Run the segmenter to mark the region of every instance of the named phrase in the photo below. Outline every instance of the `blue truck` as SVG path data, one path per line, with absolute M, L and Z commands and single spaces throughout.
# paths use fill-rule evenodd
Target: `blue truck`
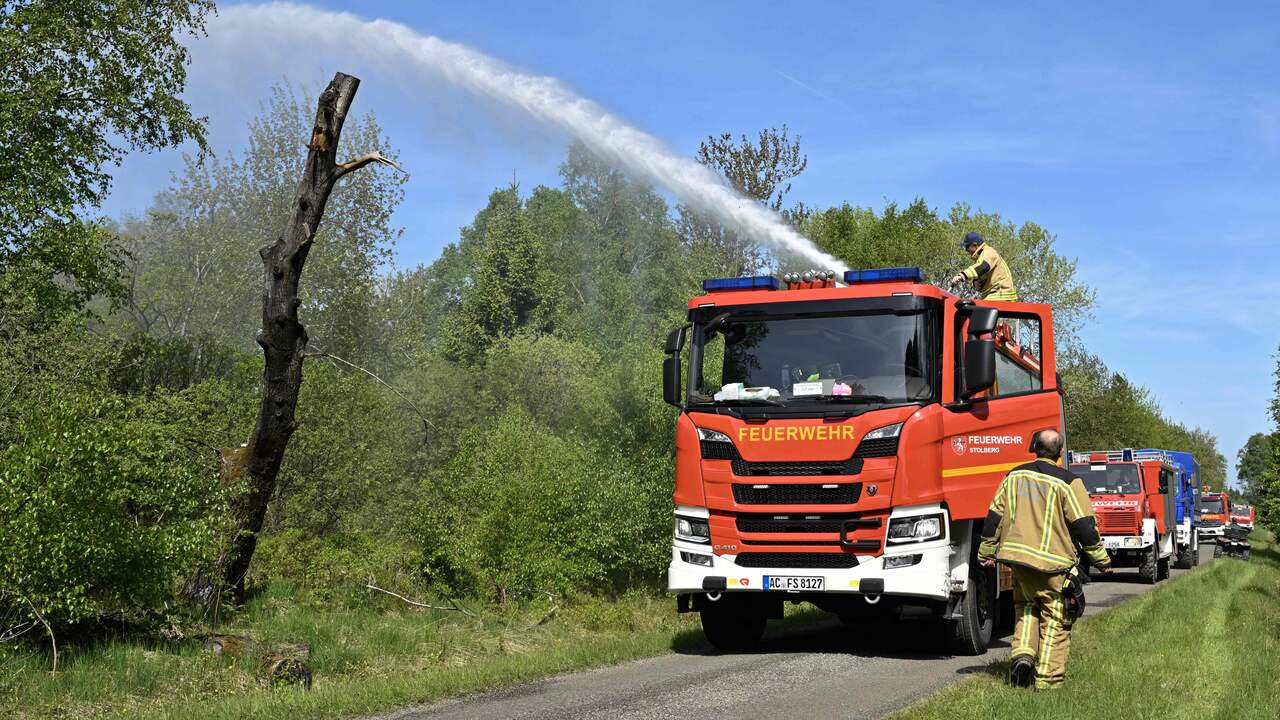
M 1176 552 L 1175 567 L 1185 569 L 1199 564 L 1199 502 L 1201 490 L 1200 475 L 1200 464 L 1190 452 L 1153 449 L 1143 449 L 1140 453 L 1164 453 L 1172 459 L 1177 477 L 1176 508 L 1176 532 L 1175 536 Z

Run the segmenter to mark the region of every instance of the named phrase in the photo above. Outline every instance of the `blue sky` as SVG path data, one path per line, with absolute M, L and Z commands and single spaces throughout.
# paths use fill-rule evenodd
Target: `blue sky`
M 1032 219 L 1057 234 L 1059 252 L 1079 259 L 1080 276 L 1099 291 L 1095 318 L 1082 337 L 1111 366 L 1150 388 L 1170 417 L 1214 431 L 1229 460 L 1251 432 L 1267 429 L 1266 408 L 1280 332 L 1276 309 L 1280 304 L 1280 8 L 1264 5 L 1159 4 L 996 4 L 844 3 L 721 3 L 489 2 L 463 3 L 321 2 L 317 6 L 399 21 L 424 33 L 466 44 L 533 73 L 554 77 L 689 155 L 710 132 L 749 132 L 786 122 L 801 138 L 810 163 L 790 197 L 816 207 L 847 201 L 874 206 L 921 196 L 941 211 L 960 200 L 1018 222 Z M 271 83 L 285 79 L 314 90 L 340 69 L 365 80 L 355 107 L 378 114 L 412 175 L 397 221 L 406 229 L 397 254 L 402 266 L 432 261 L 498 185 L 553 183 L 568 137 L 430 78 L 419 78 L 369 61 L 353 47 L 302 48 L 226 34 L 214 20 L 207 40 L 196 43 L 187 99 L 209 119 L 211 140 L 218 151 L 240 151 L 246 124 Z M 128 158 L 105 210 L 112 215 L 140 212 L 180 162 L 177 152 Z

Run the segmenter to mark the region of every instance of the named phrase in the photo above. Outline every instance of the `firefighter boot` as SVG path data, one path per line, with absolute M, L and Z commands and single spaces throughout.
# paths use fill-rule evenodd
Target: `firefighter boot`
M 1035 680 L 1035 663 L 1030 656 L 1024 655 L 1014 658 L 1009 675 L 1009 684 L 1018 687 L 1030 687 Z

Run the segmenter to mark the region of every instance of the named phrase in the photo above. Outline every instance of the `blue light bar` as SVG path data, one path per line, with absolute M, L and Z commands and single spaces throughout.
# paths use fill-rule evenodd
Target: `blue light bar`
M 1124 449 L 1122 452 L 1122 458 L 1124 462 L 1132 462 L 1134 459 L 1134 451 L 1131 449 Z
M 917 283 L 923 282 L 923 273 L 921 269 L 916 267 L 897 267 L 889 268 L 858 270 L 849 270 L 844 273 L 844 283 L 851 284 L 891 281 L 909 281 Z
M 744 277 L 707 279 L 702 282 L 704 291 L 709 292 L 758 289 L 779 290 L 781 286 L 779 280 L 772 276 L 750 276 Z

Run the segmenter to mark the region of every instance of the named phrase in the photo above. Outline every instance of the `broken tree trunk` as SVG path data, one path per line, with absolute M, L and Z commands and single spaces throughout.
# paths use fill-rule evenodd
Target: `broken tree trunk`
M 298 318 L 299 299 L 298 291 L 304 265 L 332 189 L 340 178 L 373 162 L 399 167 L 375 151 L 341 164 L 336 162 L 336 152 L 343 125 L 359 84 L 358 78 L 338 72 L 319 98 L 317 114 L 308 145 L 309 149 L 289 220 L 281 235 L 259 251 L 264 265 L 262 328 L 256 339 L 265 354 L 261 404 L 257 421 L 246 445 L 236 453 L 224 453 L 223 478 L 241 483 L 231 509 L 235 533 L 218 563 L 223 587 L 231 590 L 237 602 L 243 601 L 246 576 L 288 442 L 295 429 L 295 414 L 302 378 L 302 368 L 308 335 Z

